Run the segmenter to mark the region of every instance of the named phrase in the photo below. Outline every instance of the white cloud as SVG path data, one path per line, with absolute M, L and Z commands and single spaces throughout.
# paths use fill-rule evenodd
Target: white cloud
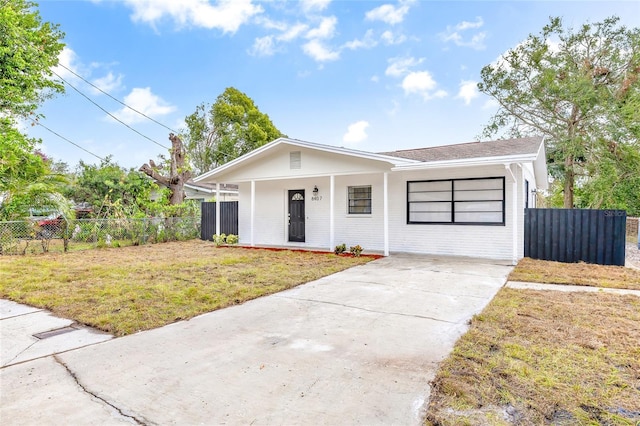
M 555 54 L 560 52 L 561 48 L 561 41 L 558 39 L 553 39 L 555 40 L 550 39 L 546 39 L 545 42 L 549 48 L 549 52 Z
M 275 52 L 275 48 L 273 38 L 270 34 L 269 36 L 260 37 L 255 39 L 252 47 L 249 51 L 249 54 L 256 56 L 272 56 Z
M 407 39 L 408 38 L 404 35 L 400 34 L 394 34 L 392 31 L 388 30 L 382 33 L 381 38 L 382 42 L 386 45 L 395 45 L 400 44 L 406 41 Z
M 272 30 L 274 29 L 280 31 L 285 31 L 289 26 L 286 22 L 278 21 L 272 19 L 266 16 L 262 15 L 260 16 L 256 16 L 253 22 L 261 26 L 266 29 Z
M 385 75 L 395 77 L 400 77 L 408 73 L 410 68 L 418 65 L 424 61 L 424 58 L 417 59 L 412 57 L 397 57 L 391 58 L 388 61 L 390 65 L 386 68 Z
M 373 30 L 369 29 L 365 34 L 364 39 L 355 39 L 351 41 L 344 44 L 343 47 L 352 50 L 361 49 L 359 48 L 369 49 L 374 47 L 377 45 L 377 41 L 374 38 L 373 34 Z
M 318 62 L 324 62 L 333 61 L 339 59 L 340 51 L 333 51 L 322 44 L 322 42 L 318 40 L 311 40 L 302 46 L 304 53 L 311 57 Z
M 59 64 L 52 68 L 52 71 L 56 73 L 61 78 L 79 88 L 86 86 L 88 91 L 94 94 L 102 93 L 96 88 L 86 84 L 82 79 L 89 80 L 93 70 L 102 68 L 105 65 L 98 63 L 93 63 L 89 65 L 83 64 L 77 54 L 70 48 L 65 46 L 58 56 Z M 118 73 L 117 77 L 113 72 L 109 71 L 106 75 L 92 79 L 91 83 L 106 92 L 111 92 L 116 91 L 122 88 L 122 83 L 123 75 Z
M 443 90 L 434 90 L 438 87 L 436 82 L 428 71 L 420 71 L 416 72 L 412 72 L 404 78 L 401 85 L 406 95 L 407 94 L 417 94 L 421 96 L 426 100 L 434 98 L 441 98 L 447 96 L 447 93 Z
M 477 86 L 477 82 L 473 81 L 461 81 L 458 94 L 456 97 L 464 100 L 465 105 L 469 105 L 473 99 L 479 96 L 479 92 Z
M 83 75 L 80 69 L 82 65 L 79 62 L 77 54 L 69 47 L 65 46 L 58 56 L 59 65 L 56 65 L 52 70 L 62 78 L 66 80 L 78 78 L 71 72 L 75 72 L 76 74 Z
M 307 32 L 306 37 L 308 39 L 325 39 L 332 38 L 335 34 L 335 30 L 337 22 L 337 19 L 334 15 L 329 17 L 323 17 L 318 27 L 312 29 Z
M 404 16 L 408 13 L 410 4 L 413 1 L 400 1 L 398 7 L 391 4 L 385 4 L 366 12 L 365 17 L 367 20 L 376 21 L 376 20 L 384 22 L 388 24 L 393 25 L 400 23 L 404 20 Z
M 481 28 L 484 24 L 482 17 L 477 17 L 475 22 L 463 21 L 453 26 L 447 26 L 446 31 L 440 34 L 440 38 L 445 42 L 451 41 L 458 46 L 465 47 L 469 47 L 476 50 L 482 50 L 486 48 L 484 41 L 486 39 L 487 33 L 483 31 L 475 33 L 466 39 L 462 33 L 469 30 L 475 30 Z
M 143 113 L 148 116 L 154 118 L 169 114 L 176 110 L 175 106 L 169 104 L 158 96 L 153 94 L 150 87 L 144 88 L 134 88 L 124 99 L 124 103 L 128 105 L 132 108 Z M 145 118 L 126 107 L 125 107 L 113 113 L 117 118 L 128 124 L 144 121 Z
M 387 114 L 392 117 L 397 115 L 397 114 L 400 110 L 400 103 L 395 100 L 392 100 L 392 108 L 386 111 Z
M 142 22 L 147 23 L 155 28 L 157 23 L 164 18 L 172 19 L 179 26 L 191 26 L 212 29 L 219 29 L 225 32 L 235 33 L 238 28 L 254 16 L 263 12 L 262 6 L 253 4 L 251 0 L 219 0 L 214 4 L 200 0 L 125 0 L 126 4 L 134 10 L 131 17 L 134 22 Z
M 279 41 L 288 42 L 293 40 L 297 38 L 308 29 L 308 25 L 300 23 L 296 23 L 296 24 L 289 27 L 284 30 L 277 38 Z
M 302 9 L 305 13 L 314 12 L 318 12 L 326 9 L 331 2 L 331 0 L 301 0 L 300 3 Z
M 475 29 L 480 28 L 482 27 L 484 23 L 482 17 L 476 17 L 476 21 L 475 22 L 463 21 L 455 25 L 455 30 L 459 31 L 463 31 L 469 29 Z
M 350 144 L 356 144 L 361 142 L 367 139 L 366 129 L 370 125 L 367 121 L 361 120 L 356 122 L 349 125 L 346 132 L 343 137 L 343 142 Z
M 103 77 L 97 78 L 91 82 L 101 90 L 108 93 L 114 92 L 122 88 L 122 83 L 123 75 L 119 73 L 117 77 L 111 72 Z M 100 93 L 100 91 L 92 87 L 92 92 L 96 94 Z
M 378 83 L 380 79 L 379 78 L 377 75 L 373 75 L 370 80 L 371 81 L 375 83 Z

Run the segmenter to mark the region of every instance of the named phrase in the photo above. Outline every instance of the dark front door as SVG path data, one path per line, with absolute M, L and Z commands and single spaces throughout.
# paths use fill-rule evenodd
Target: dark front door
M 288 217 L 289 215 L 289 242 L 305 242 L 305 190 L 288 190 L 289 210 Z

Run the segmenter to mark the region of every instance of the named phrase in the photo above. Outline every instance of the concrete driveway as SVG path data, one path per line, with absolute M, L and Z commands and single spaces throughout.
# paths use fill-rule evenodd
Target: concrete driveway
M 429 392 L 429 382 L 434 376 L 438 362 L 445 358 L 473 315 L 482 310 L 503 284 L 511 266 L 472 259 L 426 257 L 402 254 L 390 256 L 283 292 L 156 329 L 1 368 L 0 373 L 0 421 L 4 424 L 278 424 L 419 424 Z

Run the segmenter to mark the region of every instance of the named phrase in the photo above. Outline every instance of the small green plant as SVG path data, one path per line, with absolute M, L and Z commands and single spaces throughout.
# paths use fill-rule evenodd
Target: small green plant
M 237 244 L 239 240 L 239 238 L 238 236 L 233 234 L 229 234 L 226 238 L 226 243 L 229 244 Z
M 214 234 L 212 238 L 214 242 L 217 246 L 224 245 L 226 242 L 226 238 L 227 238 L 226 234 L 222 233 L 223 234 Z
M 336 246 L 334 250 L 334 253 L 338 255 L 344 253 L 346 250 L 346 244 L 344 243 L 341 244 Z
M 350 253 L 355 257 L 359 257 L 361 254 L 363 250 L 363 248 L 359 245 L 355 245 L 357 246 L 351 246 L 350 249 Z

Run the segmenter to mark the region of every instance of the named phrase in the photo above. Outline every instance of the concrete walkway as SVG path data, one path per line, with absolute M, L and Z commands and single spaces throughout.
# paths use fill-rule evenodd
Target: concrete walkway
M 640 290 L 621 289 L 573 285 L 551 284 L 546 284 L 529 282 L 513 281 L 508 281 L 505 286 L 510 288 L 551 291 L 576 292 L 599 292 L 623 295 L 631 295 L 640 296 Z
M 73 321 L 55 316 L 44 310 L 0 299 L 0 334 L 1 338 L 0 349 L 0 367 L 4 367 L 105 341 L 111 339 L 111 335 L 78 324 Z
M 474 314 L 481 311 L 501 287 L 512 267 L 478 260 L 402 255 L 393 255 L 289 290 L 168 326 L 5 367 L 0 370 L 0 424 L 123 424 L 419 424 L 437 363 L 446 357 Z

